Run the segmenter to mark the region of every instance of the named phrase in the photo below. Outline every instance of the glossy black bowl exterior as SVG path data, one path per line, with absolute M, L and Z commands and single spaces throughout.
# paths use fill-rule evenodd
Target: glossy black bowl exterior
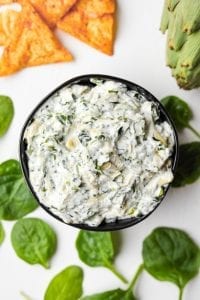
M 24 125 L 21 133 L 20 142 L 20 160 L 23 172 L 27 183 L 31 191 L 42 208 L 44 209 L 52 216 L 66 224 L 63 220 L 50 211 L 48 207 L 41 203 L 40 202 L 37 195 L 34 190 L 29 178 L 28 159 L 26 152 L 26 148 L 27 146 L 24 140 L 24 134 L 27 127 L 32 121 L 37 110 L 52 96 L 58 91 L 64 87 L 74 84 L 88 85 L 93 86 L 93 85 L 90 81 L 91 78 L 96 78 L 96 79 L 117 81 L 126 85 L 128 89 L 136 91 L 141 94 L 149 101 L 151 101 L 157 104 L 160 111 L 160 122 L 165 120 L 170 124 L 174 131 L 174 138 L 175 142 L 174 149 L 172 156 L 172 171 L 174 174 L 178 158 L 178 139 L 177 135 L 176 130 L 172 121 L 163 107 L 159 101 L 149 92 L 142 87 L 136 84 L 123 79 L 111 76 L 98 74 L 90 74 L 88 75 L 84 75 L 70 79 L 58 87 L 43 99 L 36 107 L 30 115 Z M 97 231 L 110 231 L 122 229 L 132 226 L 140 222 L 145 219 L 157 208 L 164 198 L 168 190 L 170 185 L 168 185 L 164 192 L 163 196 L 156 206 L 151 212 L 146 215 L 143 215 L 139 217 L 134 217 L 116 221 L 108 223 L 102 222 L 98 227 L 94 227 L 83 224 L 67 224 L 69 225 L 86 230 Z

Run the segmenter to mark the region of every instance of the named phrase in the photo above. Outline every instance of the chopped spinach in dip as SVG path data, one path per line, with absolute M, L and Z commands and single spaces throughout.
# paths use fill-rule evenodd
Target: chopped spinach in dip
M 53 95 L 34 115 L 34 119 L 27 128 L 25 134 L 25 139 L 27 143 L 27 150 L 29 173 L 31 184 L 40 201 L 66 223 L 83 223 L 93 226 L 98 226 L 103 220 L 109 222 L 124 218 L 135 217 L 148 214 L 158 203 L 166 188 L 173 178 L 171 157 L 174 145 L 174 138 L 173 129 L 166 121 L 162 122 L 159 119 L 159 111 L 155 103 L 149 101 L 135 91 L 128 90 L 126 86 L 118 82 L 108 80 L 102 81 L 91 78 L 92 86 L 74 84 L 64 87 Z

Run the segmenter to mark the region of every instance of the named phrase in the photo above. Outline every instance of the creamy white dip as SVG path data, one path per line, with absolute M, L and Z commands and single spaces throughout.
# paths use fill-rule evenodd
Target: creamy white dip
M 33 122 L 28 126 L 25 132 L 25 137 L 27 144 L 27 150 L 29 173 L 31 184 L 41 203 L 48 207 L 52 212 L 67 223 L 83 223 L 93 226 L 98 226 L 103 220 L 110 222 L 119 219 L 134 217 L 148 214 L 158 203 L 166 188 L 173 178 L 171 157 L 174 145 L 174 137 L 173 130 L 167 122 L 160 122 L 158 109 L 155 103 L 149 101 L 135 91 L 127 90 L 126 86 L 118 82 L 112 81 L 102 81 L 91 79 L 95 87 L 75 84 L 63 88 L 52 96 L 35 114 Z

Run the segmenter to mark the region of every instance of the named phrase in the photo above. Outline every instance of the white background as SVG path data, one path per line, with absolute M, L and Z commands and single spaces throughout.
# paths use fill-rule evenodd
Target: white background
M 156 0 L 152 1 L 146 0 L 118 0 L 118 28 L 115 46 L 115 55 L 111 57 L 106 56 L 69 36 L 60 32 L 56 33 L 62 41 L 74 55 L 75 59 L 72 63 L 57 64 L 46 66 L 30 68 L 10 77 L 0 78 L 0 93 L 11 96 L 15 105 L 15 118 L 7 135 L 0 140 L 0 161 L 18 157 L 18 149 L 19 135 L 23 124 L 29 113 L 44 96 L 60 84 L 74 76 L 89 73 L 101 73 L 119 76 L 137 83 L 143 86 L 155 95 L 159 99 L 170 94 L 174 94 L 186 100 L 191 106 L 194 112 L 193 125 L 200 129 L 200 119 L 199 100 L 200 90 L 187 91 L 180 90 L 171 76 L 170 71 L 165 65 L 165 37 L 159 32 L 159 25 L 162 8 L 163 0 Z M 3 222 L 6 232 L 6 238 L 0 249 L 0 300 L 21 300 L 20 291 L 24 291 L 34 300 L 42 300 L 45 289 L 51 278 L 68 265 L 75 264 L 83 266 L 85 273 L 84 290 L 86 294 L 124 286 L 108 270 L 101 268 L 92 268 L 84 266 L 79 260 L 73 243 L 79 231 L 55 220 L 40 208 L 30 215 L 40 217 L 55 227 L 58 237 L 58 250 L 51 262 L 51 270 L 46 270 L 38 265 L 32 266 L 17 258 L 11 246 L 10 239 L 10 233 L 13 222 Z M 184 229 L 200 244 L 200 186 L 199 182 L 193 185 L 177 189 L 171 189 L 160 207 L 146 220 L 132 228 L 121 231 L 122 244 L 120 253 L 116 260 L 117 267 L 129 280 L 141 262 L 141 252 L 142 242 L 145 236 L 158 226 L 172 226 Z M 145 272 L 137 283 L 136 294 L 140 300 L 178 300 L 178 290 L 173 284 L 156 281 Z M 186 287 L 184 300 L 198 300 L 200 296 L 200 278 L 198 276 Z M 192 140 L 196 138 L 186 130 L 181 136 L 180 142 Z

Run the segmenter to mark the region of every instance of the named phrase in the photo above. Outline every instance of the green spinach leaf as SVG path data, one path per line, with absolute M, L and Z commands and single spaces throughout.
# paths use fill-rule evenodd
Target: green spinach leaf
M 5 237 L 5 232 L 2 224 L 0 221 L 0 246 L 2 244 Z
M 95 232 L 85 231 L 81 230 L 76 241 L 76 246 L 79 256 L 80 259 L 86 264 L 92 267 L 96 267 L 101 266 L 105 267 L 109 269 L 120 279 L 127 284 L 127 280 L 118 272 L 113 264 L 114 256 L 115 256 L 113 244 L 112 237 L 110 232 Z
M 200 133 L 195 130 L 189 123 L 193 116 L 192 112 L 189 106 L 186 102 L 179 98 L 175 96 L 167 96 L 161 100 L 161 102 L 167 111 L 169 115 L 172 119 L 174 123 L 177 130 L 181 130 L 185 128 L 187 128 L 191 130 L 194 134 L 200 138 Z
M 49 260 L 53 255 L 55 253 L 57 242 L 56 234 L 53 230 L 48 224 L 41 220 L 36 218 L 24 218 L 26 219 L 21 219 L 17 221 L 13 227 L 11 234 L 11 239 L 13 247 L 17 255 L 22 259 L 30 264 L 40 264 L 46 268 L 50 267 L 49 266 Z
M 19 162 L 15 160 L 8 160 L 1 164 L 0 165 L 0 219 L 9 220 L 15 220 L 20 218 L 31 212 L 36 209 L 38 205 L 35 199 L 29 190 L 25 182 L 20 166 Z
M 181 145 L 180 144 L 179 151 L 179 156 L 177 169 L 175 175 L 175 177 L 172 183 L 173 188 L 174 187 L 180 187 L 184 186 L 188 184 L 192 184 L 193 183 L 200 178 L 200 142 L 191 142 L 193 143 L 189 143 Z
M 6 96 L 0 95 L 0 137 L 4 135 L 7 131 L 8 130 L 13 118 L 14 114 L 14 108 L 13 104 L 12 99 Z
M 157 279 L 163 281 L 169 281 L 175 283 L 179 287 L 180 291 L 180 299 L 181 299 L 183 290 L 185 286 L 192 278 L 198 274 L 200 265 L 200 253 L 199 248 L 191 238 L 183 231 L 177 229 L 161 227 L 156 229 L 144 240 L 143 245 L 143 254 L 144 266 L 147 271 L 153 276 Z
M 83 277 L 83 272 L 81 268 L 77 266 L 69 266 L 61 272 L 54 277 L 49 284 L 49 285 L 45 293 L 44 300 L 79 300 L 82 295 L 83 291 L 82 287 Z
M 132 291 L 126 291 L 119 289 L 115 289 L 117 290 L 108 291 L 101 293 L 95 294 L 90 296 L 86 296 L 81 299 L 82 300 L 136 300 L 136 299 L 133 294 Z

